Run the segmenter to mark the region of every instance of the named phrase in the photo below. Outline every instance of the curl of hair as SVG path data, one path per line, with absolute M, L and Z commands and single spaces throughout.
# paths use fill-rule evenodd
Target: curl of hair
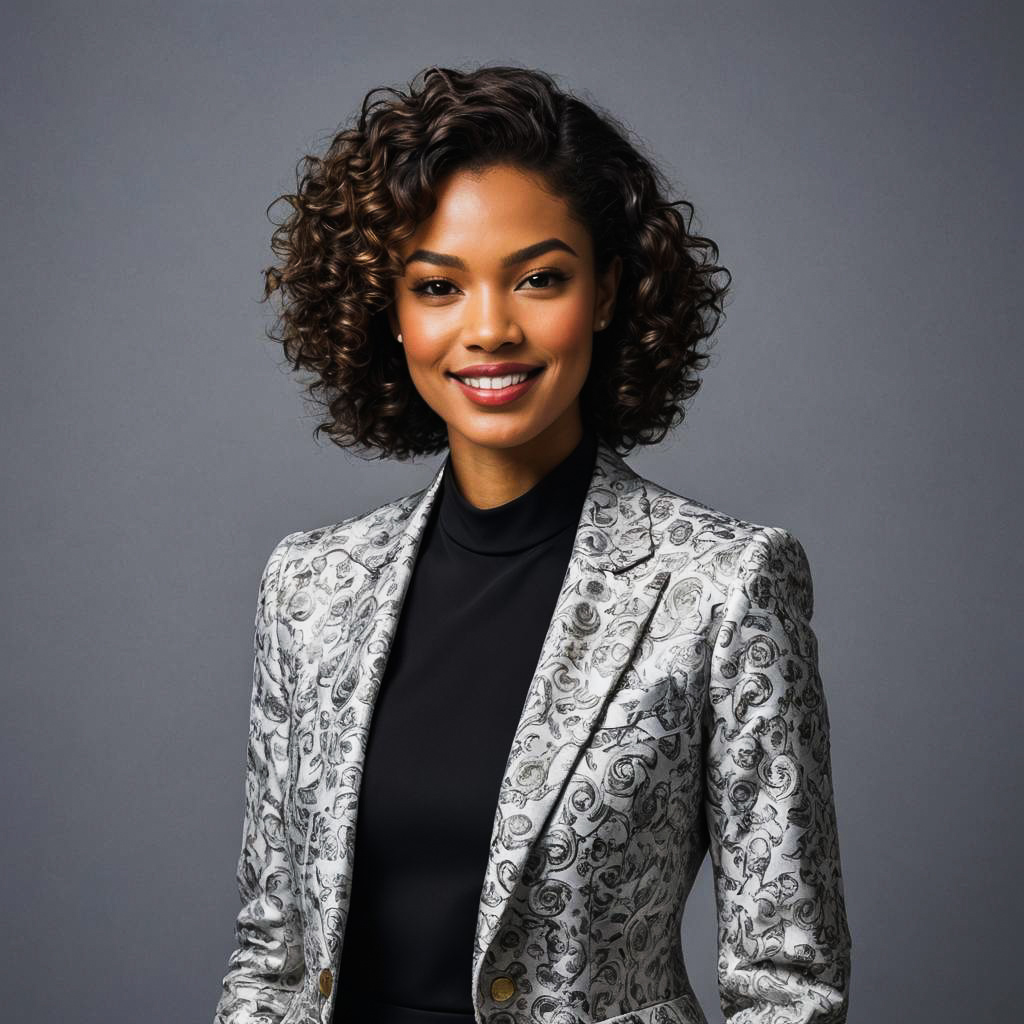
M 281 344 L 291 368 L 307 372 L 306 393 L 324 417 L 315 430 L 343 448 L 358 447 L 399 459 L 441 452 L 448 444 L 446 423 L 418 394 L 386 318 L 395 280 L 404 273 L 397 249 L 436 208 L 435 187 L 452 172 L 506 163 L 538 174 L 588 229 L 594 244 L 595 272 L 602 273 L 617 253 L 623 265 L 611 323 L 595 335 L 590 371 L 579 396 L 584 419 L 610 447 L 624 454 L 639 444 L 657 444 L 685 415 L 685 405 L 698 391 L 710 352 L 702 346 L 718 326 L 732 275 L 716 263 L 719 253 L 714 241 L 690 231 L 694 207 L 685 200 L 668 201 L 666 180 L 615 119 L 557 87 L 551 76 L 536 70 L 491 65 L 466 72 L 435 66 L 416 74 L 407 92 L 385 87 L 370 90 L 354 123 L 336 133 L 322 156 L 306 155 L 298 161 L 296 193 L 276 197 L 292 210 L 275 228 L 270 245 L 280 263 L 264 270 L 264 301 L 279 291 L 281 309 L 268 337 Z

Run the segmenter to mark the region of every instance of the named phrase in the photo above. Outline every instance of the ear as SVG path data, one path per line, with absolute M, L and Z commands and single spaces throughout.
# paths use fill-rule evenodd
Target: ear
M 622 266 L 622 258 L 616 253 L 603 274 L 598 277 L 597 282 L 595 301 L 595 324 L 601 320 L 610 321 L 614 311 L 614 304 L 621 278 Z

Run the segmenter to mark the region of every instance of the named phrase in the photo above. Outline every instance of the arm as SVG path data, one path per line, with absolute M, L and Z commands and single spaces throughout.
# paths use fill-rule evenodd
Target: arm
M 817 662 L 817 641 L 810 624 L 813 605 L 812 581 L 806 555 L 798 540 L 780 527 L 765 527 L 753 538 L 741 557 L 737 578 L 730 591 L 713 655 L 705 737 L 706 809 L 718 915 L 719 983 L 722 1008 L 729 1024 L 844 1024 L 847 1018 L 851 941 L 846 915 L 831 776 L 829 718 Z
M 242 905 L 235 924 L 236 946 L 230 955 L 222 993 L 216 1008 L 214 1024 L 270 1024 L 281 1019 L 301 982 L 304 964 L 301 919 L 293 887 L 291 862 L 286 843 L 284 802 L 289 766 L 288 749 L 292 684 L 287 661 L 282 655 L 282 640 L 287 640 L 277 612 L 280 581 L 293 533 L 278 543 L 267 562 L 260 582 L 254 631 L 254 657 L 245 781 L 245 804 L 241 850 L 237 864 L 237 882 Z

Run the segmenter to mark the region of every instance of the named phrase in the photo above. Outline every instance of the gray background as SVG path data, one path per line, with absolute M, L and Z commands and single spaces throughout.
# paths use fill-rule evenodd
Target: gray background
M 264 333 L 272 314 L 256 300 L 269 253 L 266 203 L 293 185 L 295 160 L 322 145 L 373 85 L 403 85 L 423 66 L 506 62 L 542 68 L 620 117 L 645 141 L 718 244 L 736 282 L 713 362 L 687 423 L 662 445 L 629 457 L 638 472 L 737 516 L 789 528 L 803 541 L 813 567 L 822 671 L 833 724 L 834 777 L 854 953 L 851 1021 L 1007 1021 L 1019 1013 L 1020 873 L 1020 468 L 1021 169 L 1019 19 L 1011 4 L 357 3 L 7 4 L 3 44 L 3 603 L 3 1017 L 37 1021 L 210 1020 L 232 942 L 256 584 L 272 545 L 287 532 L 327 524 L 425 485 L 438 463 L 366 462 L 310 437 L 314 421 Z M 710 863 L 706 860 L 683 922 L 687 963 L 710 1020 L 718 1020 Z

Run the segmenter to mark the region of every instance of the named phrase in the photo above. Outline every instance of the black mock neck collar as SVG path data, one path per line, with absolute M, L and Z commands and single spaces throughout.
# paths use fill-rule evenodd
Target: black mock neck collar
M 535 546 L 568 528 L 577 526 L 596 461 L 597 437 L 593 431 L 585 428 L 583 436 L 573 451 L 525 493 L 495 508 L 481 509 L 471 504 L 459 490 L 452 469 L 450 451 L 446 459 L 440 487 L 439 504 L 439 524 L 448 537 L 465 548 L 484 554 L 511 554 Z

